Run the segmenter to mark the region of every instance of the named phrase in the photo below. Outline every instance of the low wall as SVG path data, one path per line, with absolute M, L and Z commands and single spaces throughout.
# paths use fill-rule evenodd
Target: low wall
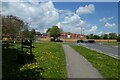
M 50 38 L 41 38 L 38 40 L 43 41 L 50 41 Z
M 111 39 L 107 40 L 99 39 L 93 39 L 97 42 L 117 42 L 117 40 L 109 40 Z M 64 41 L 62 42 L 78 42 L 76 41 L 81 39 L 66 39 L 63 38 L 59 39 Z M 40 41 L 50 41 L 50 38 L 40 38 Z M 82 40 L 86 40 L 86 41 L 90 39 L 84 39 Z
M 75 42 L 80 39 L 60 39 L 64 41 L 62 42 Z
M 117 40 L 112 40 L 108 39 L 110 40 L 94 40 L 97 42 L 117 42 Z

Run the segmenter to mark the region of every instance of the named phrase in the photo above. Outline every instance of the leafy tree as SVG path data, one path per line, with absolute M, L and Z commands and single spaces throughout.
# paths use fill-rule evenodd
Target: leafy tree
M 34 40 L 35 33 L 35 29 L 32 29 L 30 33 L 30 39 L 33 40 Z
M 29 39 L 30 35 L 30 33 L 28 29 L 28 27 L 26 27 L 22 32 L 22 39 Z
M 86 38 L 89 39 L 90 39 L 89 35 L 87 35 Z
M 117 34 L 115 33 L 109 33 L 109 39 L 117 39 Z
M 72 33 L 68 32 L 68 36 L 69 35 Z
M 49 29 L 45 32 L 48 33 L 49 33 L 51 29 L 52 28 L 47 28 Z
M 0 14 L 0 40 L 2 40 L 2 30 L 1 32 L 2 28 L 2 16 Z
M 117 37 L 117 41 L 120 41 L 120 33 Z
M 94 34 L 93 39 L 100 39 L 100 36 L 99 35 L 95 35 Z
M 18 34 L 19 36 L 20 31 L 24 28 L 25 22 L 19 18 L 15 16 L 11 15 L 7 15 L 9 16 L 2 16 L 2 33 L 5 34 L 10 34 L 14 35 L 15 38 Z
M 103 37 L 103 39 L 108 39 L 109 34 L 108 36 L 108 34 L 104 34 Z
M 93 39 L 94 37 L 93 33 L 92 35 L 91 33 L 89 36 L 90 39 Z
M 58 26 L 52 26 L 52 28 L 48 28 L 47 32 L 45 33 L 50 33 L 50 36 L 54 38 L 54 41 L 58 36 L 59 38 L 61 31 L 62 33 L 62 29 L 58 28 Z

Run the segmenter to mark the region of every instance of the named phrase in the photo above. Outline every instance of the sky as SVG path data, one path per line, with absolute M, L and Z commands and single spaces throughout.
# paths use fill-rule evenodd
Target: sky
M 41 33 L 45 33 L 47 29 L 53 27 L 51 26 L 56 25 L 60 28 L 65 32 L 69 32 L 76 33 L 80 34 L 82 29 L 82 33 L 87 34 L 95 34 L 99 35 L 106 34 L 113 32 L 118 33 L 118 3 L 116 2 L 55 2 L 50 1 L 46 2 L 3 2 L 2 5 L 2 14 L 5 15 L 13 15 L 19 17 L 23 20 L 29 23 L 30 27 L 29 29 L 33 29 L 32 28 L 36 29 L 36 31 L 40 31 Z

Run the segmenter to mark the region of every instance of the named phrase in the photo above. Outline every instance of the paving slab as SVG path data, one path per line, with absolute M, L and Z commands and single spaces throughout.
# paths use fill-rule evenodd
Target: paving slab
M 89 62 L 82 56 L 68 45 L 63 45 L 64 50 L 66 58 L 67 66 L 66 65 L 67 69 L 67 78 L 103 78 L 99 72 L 98 72 L 96 68 L 94 68 L 90 62 Z

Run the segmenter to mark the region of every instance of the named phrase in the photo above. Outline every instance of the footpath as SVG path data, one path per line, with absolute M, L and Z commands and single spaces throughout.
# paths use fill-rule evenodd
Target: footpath
M 103 78 L 99 72 L 98 72 L 96 68 L 94 68 L 90 62 L 89 62 L 82 56 L 68 45 L 63 45 L 63 46 L 65 53 L 67 65 L 66 68 L 67 66 L 67 78 Z

